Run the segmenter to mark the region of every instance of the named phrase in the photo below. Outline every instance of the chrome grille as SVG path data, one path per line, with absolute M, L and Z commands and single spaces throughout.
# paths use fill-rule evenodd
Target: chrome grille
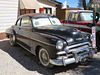
M 67 53 L 71 53 L 71 52 L 75 53 L 82 52 L 85 50 L 87 50 L 88 52 L 90 43 L 89 42 L 85 42 L 83 43 L 77 44 L 69 46 L 68 46 L 64 49 Z

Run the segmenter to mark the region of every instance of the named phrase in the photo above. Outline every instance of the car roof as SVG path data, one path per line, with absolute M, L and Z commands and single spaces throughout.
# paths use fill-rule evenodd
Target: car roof
M 25 16 L 36 17 L 44 17 L 55 16 L 51 14 L 38 13 L 28 13 L 30 14 L 25 14 L 20 16 L 19 18 L 21 18 Z
M 94 12 L 91 10 L 70 10 L 67 12 L 74 12 L 72 13 L 83 12 Z

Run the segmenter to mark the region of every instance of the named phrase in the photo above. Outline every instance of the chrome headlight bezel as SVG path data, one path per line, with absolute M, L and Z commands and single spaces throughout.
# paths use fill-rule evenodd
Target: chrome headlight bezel
M 86 36 L 87 41 L 88 40 L 90 39 L 90 35 L 88 33 Z
M 94 38 L 94 37 L 91 33 L 90 38 L 92 42 Z
M 61 50 L 63 49 L 64 45 L 64 41 L 62 40 L 58 40 L 56 44 L 56 49 Z

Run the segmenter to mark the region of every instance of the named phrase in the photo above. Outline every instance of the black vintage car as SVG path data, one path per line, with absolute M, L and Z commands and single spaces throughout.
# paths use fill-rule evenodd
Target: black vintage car
M 10 43 L 12 46 L 16 46 L 14 45 L 18 44 L 33 54 L 39 57 L 39 59 L 43 66 L 48 67 L 52 67 L 53 65 L 64 66 L 69 65 L 67 64 L 75 63 L 84 62 L 88 59 L 92 57 L 95 52 L 95 51 L 92 47 L 91 42 L 92 38 L 90 38 L 90 34 L 85 33 L 78 30 L 74 28 L 67 27 L 63 27 L 57 17 L 52 15 L 44 14 L 40 13 L 42 14 L 28 14 L 20 16 L 17 21 L 15 25 L 10 28 L 6 30 L 6 35 L 9 39 L 10 37 Z

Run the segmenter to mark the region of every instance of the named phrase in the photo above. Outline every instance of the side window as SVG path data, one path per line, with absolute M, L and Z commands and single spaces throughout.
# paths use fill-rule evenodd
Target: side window
M 74 16 L 74 21 L 77 21 L 78 13 L 75 13 Z
M 75 12 L 74 14 L 73 12 L 71 21 L 74 21 L 75 19 Z
M 16 25 L 19 26 L 20 26 L 20 24 L 21 20 L 19 20 L 21 19 L 17 20 Z
M 32 26 L 31 21 L 29 17 L 23 17 L 21 23 L 22 28 L 23 27 L 26 27 L 29 26 L 27 27 Z
M 73 16 L 71 12 L 68 17 L 68 20 L 71 21 Z
M 76 20 L 81 21 L 81 17 L 79 13 L 78 18 L 78 19 Z
M 76 21 L 77 15 L 77 13 L 70 13 L 68 19 L 70 21 Z

